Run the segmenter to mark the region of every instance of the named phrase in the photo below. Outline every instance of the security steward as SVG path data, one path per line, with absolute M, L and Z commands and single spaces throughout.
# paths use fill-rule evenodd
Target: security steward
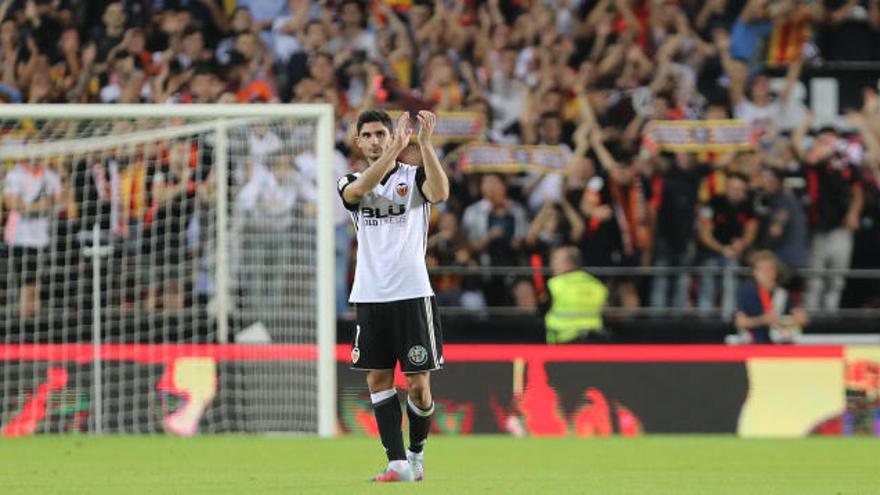
M 608 336 L 603 327 L 602 311 L 608 295 L 607 289 L 601 281 L 580 269 L 581 265 L 580 251 L 574 246 L 563 246 L 556 249 L 551 256 L 551 268 L 554 275 L 547 282 L 550 298 L 549 310 L 545 316 L 547 344 L 594 343 L 607 340 Z

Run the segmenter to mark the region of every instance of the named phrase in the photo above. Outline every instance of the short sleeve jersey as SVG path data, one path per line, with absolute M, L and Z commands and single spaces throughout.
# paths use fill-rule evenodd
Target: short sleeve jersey
M 346 203 L 343 194 L 344 190 L 359 177 L 359 173 L 349 174 L 339 179 L 337 188 L 344 205 L 348 209 L 357 232 L 357 262 L 354 282 L 350 297 L 351 303 L 365 303 L 386 302 L 433 296 L 425 262 L 430 211 L 430 205 L 422 192 L 425 176 L 423 168 L 399 162 L 358 204 Z

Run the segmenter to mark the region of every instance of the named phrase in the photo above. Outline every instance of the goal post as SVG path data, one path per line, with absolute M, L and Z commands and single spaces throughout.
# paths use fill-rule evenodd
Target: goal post
M 336 430 L 334 223 L 333 110 L 330 105 L 276 104 L 232 105 L 37 105 L 0 105 L 0 180 L 4 195 L 18 199 L 3 209 L 3 267 L 0 271 L 0 341 L 4 382 L 0 412 L 4 430 L 16 431 L 18 416 L 41 390 L 48 391 L 46 411 L 35 431 L 80 431 L 97 433 L 294 432 L 333 436 Z M 43 178 L 40 166 L 53 171 Z

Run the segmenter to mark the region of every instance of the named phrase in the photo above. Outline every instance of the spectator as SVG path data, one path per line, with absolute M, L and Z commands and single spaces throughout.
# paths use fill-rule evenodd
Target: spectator
M 150 311 L 160 308 L 176 310 L 184 308 L 187 278 L 190 271 L 190 257 L 188 248 L 187 233 L 195 214 L 197 194 L 207 172 L 205 159 L 208 155 L 194 145 L 186 141 L 174 141 L 169 145 L 167 162 L 164 167 L 151 173 L 151 207 L 147 217 L 147 223 L 143 248 L 155 271 L 148 274 L 147 293 L 143 301 L 144 309 Z
M 538 296 L 535 288 L 531 281 L 527 280 L 520 280 L 514 284 L 513 291 L 514 304 L 516 308 L 529 312 L 535 312 L 539 309 Z
M 349 293 L 348 280 L 351 255 L 351 243 L 352 239 L 350 214 L 340 202 L 336 202 L 334 213 L 335 237 L 335 272 L 336 276 L 335 289 L 337 316 L 345 316 L 349 307 L 348 299 Z M 317 204 L 317 188 L 319 165 L 315 154 L 311 149 L 297 155 L 294 162 L 298 176 L 302 180 L 306 180 L 308 185 L 302 189 L 302 200 L 307 201 L 311 204 Z M 338 149 L 333 149 L 333 163 L 334 177 L 342 177 L 349 173 L 349 164 L 346 158 Z
M 547 201 L 555 199 L 560 193 L 564 180 L 563 175 L 558 173 L 535 173 L 528 175 L 529 182 L 524 189 L 524 194 L 528 195 L 528 207 L 533 214 L 537 213 Z M 528 144 L 536 144 L 558 148 L 563 152 L 563 163 L 568 163 L 571 159 L 572 152 L 568 145 L 562 143 L 562 120 L 559 113 L 547 113 L 541 115 L 539 121 L 539 135 L 537 144 L 529 138 L 525 139 Z
M 758 229 L 757 220 L 748 196 L 748 178 L 739 174 L 727 175 L 725 195 L 713 198 L 701 207 L 699 226 L 699 238 L 701 246 L 701 266 L 711 269 L 733 269 L 739 267 L 739 262 L 755 241 Z M 718 273 L 707 273 L 702 276 L 700 287 L 699 306 L 701 310 L 707 311 L 715 307 L 718 294 L 717 285 Z M 724 280 L 731 280 L 734 285 L 723 287 L 721 307 L 723 312 L 732 310 L 735 292 L 735 277 L 727 276 Z
M 503 48 L 497 62 L 493 62 L 491 68 L 491 83 L 488 94 L 488 98 L 494 118 L 490 132 L 505 142 L 514 142 L 518 139 L 508 136 L 509 127 L 516 123 L 522 113 L 528 92 L 526 86 L 515 77 L 514 72 L 516 67 L 517 51 L 513 46 Z
M 859 226 L 859 221 L 864 199 L 862 188 L 853 162 L 860 156 L 860 150 L 842 139 L 834 128 L 823 128 L 818 134 L 815 145 L 806 153 L 800 153 L 805 162 L 810 203 L 808 209 L 808 216 L 812 230 L 812 250 L 810 267 L 819 270 L 829 267 L 840 270 L 849 269 L 853 247 L 853 233 Z M 823 277 L 812 277 L 809 281 L 809 287 L 806 302 L 808 308 L 822 308 L 831 310 L 838 309 L 845 284 L 843 275 L 834 275 L 827 280 Z
M 103 62 L 107 60 L 111 50 L 121 43 L 125 34 L 126 20 L 126 14 L 123 6 L 123 2 L 110 2 L 105 8 L 101 18 L 102 24 L 95 27 L 90 36 L 89 41 L 96 44 L 97 52 L 96 61 Z
M 480 188 L 483 199 L 469 206 L 464 212 L 462 223 L 471 246 L 482 266 L 511 266 L 521 263 L 521 252 L 523 241 L 528 231 L 527 215 L 523 207 L 508 197 L 506 183 L 499 175 L 489 174 L 482 177 Z M 496 305 L 508 303 L 512 280 L 503 276 L 493 276 L 485 291 L 489 305 Z
M 238 37 L 242 34 L 253 32 L 253 18 L 248 7 L 237 6 L 232 14 L 230 24 L 230 34 L 220 40 L 215 51 L 215 57 L 218 63 L 225 65 L 230 62 L 229 52 L 235 48 Z
M 424 85 L 424 95 L 437 111 L 451 111 L 461 106 L 463 101 L 463 93 L 460 83 L 456 77 L 451 63 L 448 57 L 442 53 L 433 55 L 426 69 L 426 75 Z
M 174 59 L 178 62 L 182 70 L 187 70 L 199 63 L 209 62 L 213 61 L 213 52 L 206 49 L 204 35 L 200 29 L 194 25 L 189 25 L 183 31 L 180 51 L 176 54 Z
M 219 100 L 223 90 L 223 83 L 217 75 L 213 66 L 206 64 L 201 64 L 194 67 L 193 75 L 189 82 L 188 91 L 183 98 L 183 102 L 188 102 L 200 104 L 215 103 Z
M 679 153 L 661 162 L 669 169 L 663 170 L 654 177 L 651 205 L 656 214 L 656 223 L 653 247 L 653 265 L 657 267 L 686 267 L 693 266 L 696 260 L 696 246 L 694 242 L 698 188 L 701 180 L 708 170 L 706 165 L 696 163 L 696 157 L 692 154 Z M 673 307 L 684 308 L 688 306 L 690 282 L 690 278 L 686 272 L 675 275 L 654 277 L 651 296 L 651 306 L 662 308 L 669 306 L 669 281 L 674 280 L 671 302 Z
M 255 170 L 252 177 L 239 193 L 235 201 L 236 208 L 243 215 L 244 229 L 241 234 L 244 245 L 241 272 L 244 276 L 243 287 L 245 294 L 244 306 L 262 315 L 286 306 L 284 298 L 286 282 L 290 274 L 286 268 L 292 263 L 285 255 L 296 240 L 294 231 L 295 215 L 294 207 L 302 198 L 301 190 L 309 190 L 308 182 L 294 172 L 289 153 L 277 149 L 266 157 L 267 168 Z
M 273 55 L 275 62 L 283 66 L 289 62 L 291 56 L 303 50 L 301 39 L 305 36 L 305 31 L 308 24 L 314 21 L 320 23 L 320 6 L 311 2 L 302 0 L 289 0 L 287 4 L 289 9 L 288 15 L 276 18 L 272 25 L 272 41 Z M 321 46 L 316 46 L 312 49 L 317 50 Z
M 779 129 L 783 111 L 788 108 L 790 98 L 800 75 L 803 61 L 799 59 L 793 63 L 789 64 L 784 87 L 778 98 L 774 99 L 771 90 L 768 77 L 763 74 L 756 74 L 748 76 L 745 69 L 733 62 L 726 62 L 727 73 L 730 78 L 730 101 L 734 111 L 734 118 L 745 121 L 752 127 L 765 150 L 770 149 L 774 135 Z M 749 92 L 746 96 L 745 87 L 748 82 Z
M 237 7 L 247 8 L 252 18 L 252 31 L 258 35 L 263 43 L 271 49 L 272 45 L 272 37 L 271 30 L 273 23 L 276 19 L 285 15 L 288 3 L 284 0 L 236 0 Z
M 265 123 L 259 122 L 251 126 L 248 133 L 248 141 L 249 159 L 255 168 L 264 171 L 267 164 L 267 158 L 271 155 L 281 150 L 283 145 L 282 139 L 274 129 Z
M 537 260 L 532 262 L 533 265 L 545 266 L 550 260 L 550 252 L 562 245 L 568 245 L 578 242 L 582 237 L 585 231 L 585 222 L 564 196 L 559 196 L 559 201 L 547 200 L 532 222 L 525 239 L 525 247 L 533 256 L 537 256 Z
M 790 343 L 794 334 L 799 334 L 803 326 L 809 323 L 806 313 L 793 299 L 787 290 L 777 285 L 778 261 L 774 254 L 768 251 L 759 251 L 752 256 L 753 275 L 754 280 L 741 285 L 737 290 L 737 310 L 735 316 L 735 326 L 744 338 L 745 343 L 763 344 L 776 343 Z
M 590 179 L 580 207 L 581 211 L 588 219 L 589 226 L 585 246 L 585 258 L 589 266 L 637 267 L 643 265 L 642 257 L 650 242 L 645 190 L 635 171 L 635 158 L 621 152 L 619 160 L 610 153 L 603 142 L 600 133 L 594 130 L 591 136 L 592 146 L 606 172 Z M 633 308 L 640 306 L 640 300 L 635 280 L 630 277 L 623 277 L 609 283 L 618 294 L 622 306 Z
M 358 1 L 346 0 L 341 3 L 339 13 L 340 26 L 336 35 L 330 39 L 324 49 L 338 58 L 344 59 L 348 57 L 375 60 L 379 57 L 375 34 L 366 29 L 367 21 L 364 4 Z
M 876 11 L 877 7 L 876 2 L 871 0 L 865 2 L 852 0 L 826 0 L 817 4 L 818 13 L 817 17 L 823 21 L 819 25 L 818 33 L 819 46 L 825 58 L 834 61 L 855 61 L 876 60 L 876 53 L 872 48 L 873 43 L 876 39 L 871 31 L 876 30 L 876 14 L 868 11 Z
M 429 236 L 427 246 L 429 266 L 450 266 L 466 268 L 478 266 L 471 253 L 466 234 L 460 227 L 458 218 L 454 213 L 446 212 L 440 215 L 437 224 L 437 232 Z M 439 305 L 478 307 L 485 307 L 485 298 L 479 289 L 479 285 L 472 276 L 464 276 L 457 274 L 439 274 L 432 277 L 432 285 L 435 290 Z
M 572 246 L 561 246 L 552 253 L 551 266 L 554 275 L 548 282 L 550 301 L 550 308 L 545 317 L 545 323 L 547 335 L 547 343 L 554 344 L 595 342 L 596 338 L 604 341 L 607 337 L 603 330 L 602 311 L 609 293 L 602 282 L 581 270 L 581 260 L 579 250 Z
M 590 146 L 589 139 L 590 130 L 589 125 L 581 124 L 574 133 L 575 149 L 572 153 L 569 161 L 566 166 L 566 171 L 563 175 L 562 195 L 567 199 L 569 203 L 577 207 L 581 204 L 582 198 L 589 182 L 596 174 L 596 168 L 594 160 L 590 157 L 586 156 Z
M 384 29 L 380 31 L 377 41 L 379 56 L 377 63 L 383 64 L 382 71 L 394 80 L 402 87 L 408 89 L 412 87 L 414 65 L 412 59 L 414 51 L 410 34 L 408 27 L 387 3 L 378 3 L 379 13 L 386 18 L 391 29 Z
M 224 10 L 225 0 L 153 0 L 154 9 L 163 10 L 176 4 L 177 13 L 185 13 L 188 21 L 183 25 L 196 25 L 203 36 L 206 46 L 216 47 L 223 34 L 230 30 L 230 24 Z M 270 2 L 261 2 L 265 4 Z
M 280 75 L 285 82 L 278 86 L 284 90 L 284 94 L 289 100 L 293 95 L 293 89 L 305 78 L 310 75 L 309 65 L 312 57 L 320 53 L 327 40 L 326 29 L 323 23 L 316 19 L 307 23 L 297 35 L 297 39 L 300 49 L 292 52 L 282 70 Z
M 308 77 L 303 79 L 299 82 L 294 90 L 294 100 L 307 101 L 320 95 L 327 96 L 330 101 L 336 102 L 336 108 L 345 107 L 340 86 L 334 69 L 332 57 L 328 54 L 320 52 L 313 55 L 309 61 L 309 73 Z
M 759 240 L 756 247 L 772 251 L 786 268 L 802 269 L 807 266 L 809 259 L 809 233 L 806 216 L 798 200 L 788 191 L 784 187 L 785 174 L 777 168 L 765 168 L 762 175 L 762 193 L 761 202 L 763 210 Z
M 276 97 L 271 69 L 271 54 L 253 33 L 242 33 L 237 37 L 235 48 L 229 52 L 229 59 L 227 79 L 230 86 L 229 90 L 235 92 L 238 103 L 271 102 L 276 101 Z
M 113 60 L 107 61 L 111 68 L 100 91 L 100 98 L 102 103 L 133 103 L 140 102 L 142 98 L 149 99 L 151 87 L 149 86 L 139 59 L 126 50 L 114 51 Z M 177 73 L 170 81 L 168 85 L 156 88 L 163 96 L 161 101 L 165 101 L 178 91 L 188 78 L 188 74 Z
M 19 295 L 19 317 L 25 320 L 32 320 L 40 309 L 39 285 L 41 278 L 47 275 L 47 259 L 45 251 L 51 243 L 51 224 L 55 213 L 65 205 L 65 196 L 62 192 L 61 183 L 57 174 L 41 162 L 33 163 L 19 162 L 6 175 L 3 182 L 4 203 L 9 212 L 6 219 L 3 235 L 4 245 L 5 271 L 7 275 L 6 286 L 12 287 L 17 276 L 21 289 Z
M 739 67 L 738 72 L 743 72 L 759 64 L 761 55 L 760 49 L 762 44 L 772 34 L 772 26 L 771 13 L 766 0 L 748 0 L 736 20 L 731 30 L 730 38 L 730 55 Z

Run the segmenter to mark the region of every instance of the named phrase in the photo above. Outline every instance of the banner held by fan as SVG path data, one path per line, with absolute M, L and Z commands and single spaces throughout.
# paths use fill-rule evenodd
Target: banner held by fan
M 732 120 L 666 120 L 654 121 L 650 123 L 643 144 L 654 151 L 680 152 L 709 152 L 724 153 L 753 150 L 757 141 L 757 135 L 745 121 Z
M 506 173 L 537 172 L 541 173 L 564 172 L 568 159 L 568 155 L 563 148 L 556 146 L 508 146 L 488 144 L 470 144 L 464 146 L 459 152 L 459 168 L 466 173 Z

